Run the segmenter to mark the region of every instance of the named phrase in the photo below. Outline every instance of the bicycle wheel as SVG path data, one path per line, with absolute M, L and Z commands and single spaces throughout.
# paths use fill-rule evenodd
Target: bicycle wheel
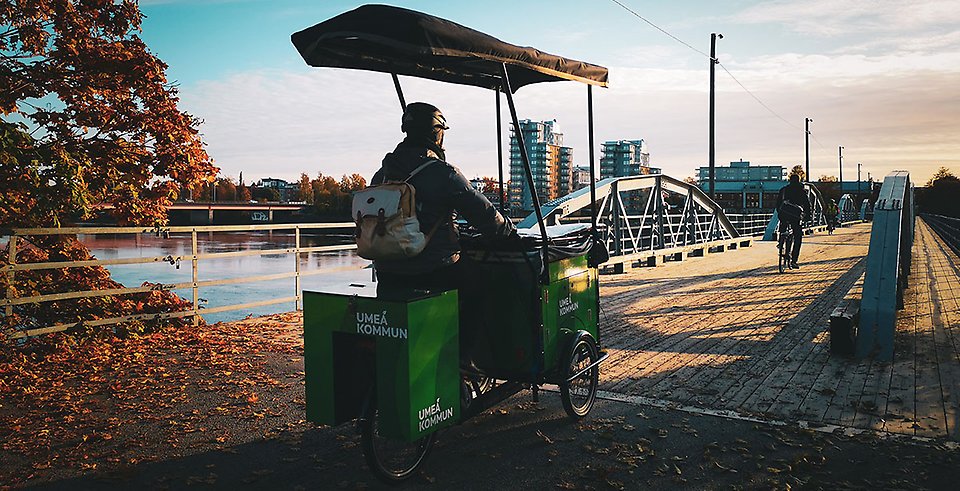
M 785 237 L 783 254 L 782 255 L 782 260 L 784 265 L 784 269 L 792 269 L 791 265 L 792 259 L 792 246 L 794 238 L 792 233 Z
M 378 479 L 385 483 L 393 485 L 398 484 L 414 476 L 416 471 L 425 460 L 434 445 L 436 432 L 413 442 L 408 442 L 384 437 L 380 435 L 378 427 L 379 419 L 374 399 L 370 394 L 365 404 L 365 414 L 360 423 L 361 429 L 361 441 L 363 453 L 369 468 Z
M 583 331 L 576 339 L 571 350 L 569 351 L 568 360 L 564 373 L 564 380 L 560 385 L 561 399 L 565 410 L 570 417 L 576 419 L 582 418 L 588 414 L 596 399 L 599 374 L 599 366 L 595 365 L 587 369 L 599 359 L 598 349 L 592 336 Z M 579 373 L 577 377 L 572 380 L 566 380 Z
M 462 375 L 461 380 L 461 408 L 466 409 L 472 404 L 473 400 L 479 397 L 490 390 L 494 387 L 494 379 L 488 377 L 483 375 Z
M 783 273 L 789 266 L 788 260 L 785 258 L 787 257 L 784 251 L 785 247 L 786 238 L 783 234 L 779 237 L 778 248 L 778 265 L 779 273 Z

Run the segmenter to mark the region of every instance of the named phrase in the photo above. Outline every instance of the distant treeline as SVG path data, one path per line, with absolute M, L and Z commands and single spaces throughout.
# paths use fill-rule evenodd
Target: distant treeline
M 320 173 L 312 179 L 305 173 L 301 173 L 299 181 L 295 183 L 297 189 L 291 195 L 287 189 L 285 200 L 303 202 L 311 205 L 316 214 L 327 216 L 350 216 L 351 196 L 353 192 L 362 189 L 366 186 L 366 179 L 359 174 L 344 175 L 339 179 Z M 219 178 L 209 185 L 189 188 L 181 195 L 181 199 L 191 199 L 195 201 L 240 202 L 256 201 L 271 202 L 281 201 L 281 190 L 271 187 L 247 185 L 241 181 L 238 185 L 232 178 Z
M 955 217 L 960 217 L 960 179 L 945 167 L 941 167 L 927 183 L 925 187 L 917 187 L 915 194 L 917 205 L 921 213 L 937 214 Z

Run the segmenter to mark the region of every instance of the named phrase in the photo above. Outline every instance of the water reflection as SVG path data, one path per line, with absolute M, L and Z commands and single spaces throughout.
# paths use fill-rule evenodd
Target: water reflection
M 141 257 L 188 256 L 192 254 L 191 234 L 171 234 L 169 238 L 143 235 L 82 235 L 77 238 L 99 259 L 111 259 Z M 198 281 L 213 280 L 275 274 L 296 271 L 293 253 L 244 256 L 216 259 L 201 259 L 198 264 Z M 200 287 L 199 294 L 203 306 L 209 308 L 295 296 L 295 278 L 278 280 L 206 287 Z M 198 250 L 200 254 L 271 249 L 294 248 L 296 238 L 292 232 L 265 232 L 223 232 L 198 234 Z M 106 266 L 115 280 L 128 287 L 136 287 L 147 281 L 154 283 L 183 283 L 192 281 L 192 264 L 187 258 L 178 265 L 165 262 L 141 264 Z M 370 262 L 356 256 L 353 251 L 302 254 L 300 260 L 301 272 L 305 272 L 356 265 L 365 265 Z M 294 310 L 293 302 L 203 315 L 207 322 L 235 320 L 251 315 L 257 316 Z M 347 244 L 352 240 L 351 236 L 327 234 L 310 236 L 301 231 L 301 247 Z M 303 289 L 317 289 L 344 281 L 344 274 L 331 273 L 303 276 L 300 281 Z M 192 300 L 192 289 L 174 290 L 181 297 Z M 355 277 L 357 272 L 347 276 Z

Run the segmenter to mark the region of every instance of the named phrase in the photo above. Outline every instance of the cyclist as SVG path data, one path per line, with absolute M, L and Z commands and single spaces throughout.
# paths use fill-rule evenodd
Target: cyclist
M 826 205 L 825 213 L 827 221 L 828 232 L 832 234 L 837 225 L 838 211 L 838 207 L 835 201 L 831 198 Z
M 423 232 L 428 233 L 428 242 L 421 253 L 411 258 L 395 260 L 375 260 L 374 264 L 378 278 L 378 295 L 417 289 L 432 290 L 458 289 L 469 280 L 460 260 L 459 228 L 451 215 L 455 212 L 487 237 L 516 237 L 516 227 L 495 208 L 481 193 L 476 190 L 456 167 L 447 163 L 443 146 L 444 131 L 448 129 L 445 118 L 437 107 L 426 103 L 415 102 L 407 105 L 402 117 L 401 129 L 406 135 L 393 152 L 384 157 L 381 167 L 371 179 L 374 184 L 390 180 L 407 179 L 411 172 L 426 162 L 434 161 L 410 180 L 416 187 L 417 215 Z M 469 368 L 476 371 L 470 360 L 470 351 L 480 333 L 461 329 L 461 362 Z
M 446 120 L 438 108 L 426 103 L 415 102 L 407 105 L 403 115 L 401 129 L 407 136 L 393 152 L 386 155 L 380 168 L 371 179 L 374 184 L 382 182 L 386 179 L 402 180 L 423 163 L 434 160 L 410 181 L 416 186 L 417 214 L 424 232 L 435 230 L 423 251 L 415 257 L 399 260 L 379 260 L 374 262 L 381 288 L 438 289 L 456 289 L 463 277 L 458 264 L 460 250 L 458 228 L 451 216 L 454 211 L 480 230 L 484 235 L 505 237 L 515 233 L 515 228 L 482 194 L 475 190 L 458 169 L 446 162 L 443 143 Z
M 783 233 L 788 227 L 792 229 L 793 235 L 793 244 L 790 259 L 790 268 L 799 268 L 798 262 L 803 234 L 801 226 L 801 217 L 809 222 L 811 213 L 809 201 L 798 174 L 791 174 L 789 184 L 782 188 L 778 194 L 777 207 L 780 224 L 780 232 Z

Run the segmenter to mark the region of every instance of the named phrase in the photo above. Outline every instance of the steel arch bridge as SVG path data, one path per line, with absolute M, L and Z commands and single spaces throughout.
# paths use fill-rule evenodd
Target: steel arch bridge
M 627 259 L 639 257 L 651 257 L 652 253 L 675 254 L 714 247 L 748 245 L 750 240 L 745 233 L 738 231 L 721 207 L 697 186 L 663 174 L 602 179 L 596 184 L 596 191 L 598 228 L 613 262 L 623 262 Z M 589 222 L 591 201 L 590 188 L 584 188 L 546 203 L 540 208 L 547 225 L 575 222 Z M 826 225 L 823 197 L 814 185 L 804 184 L 812 204 L 813 227 Z M 532 213 L 517 224 L 521 228 L 535 227 L 537 223 L 536 213 Z M 777 217 L 775 213 L 765 229 L 776 229 Z
M 696 245 L 707 245 L 723 241 L 734 241 L 742 237 L 724 213 L 722 208 L 697 187 L 666 175 L 644 175 L 602 179 L 596 185 L 598 228 L 612 258 Z M 568 222 L 590 221 L 590 188 L 583 188 L 566 196 L 550 201 L 541 207 L 546 224 L 553 225 Z M 536 226 L 536 214 L 530 214 L 517 225 L 522 228 Z

